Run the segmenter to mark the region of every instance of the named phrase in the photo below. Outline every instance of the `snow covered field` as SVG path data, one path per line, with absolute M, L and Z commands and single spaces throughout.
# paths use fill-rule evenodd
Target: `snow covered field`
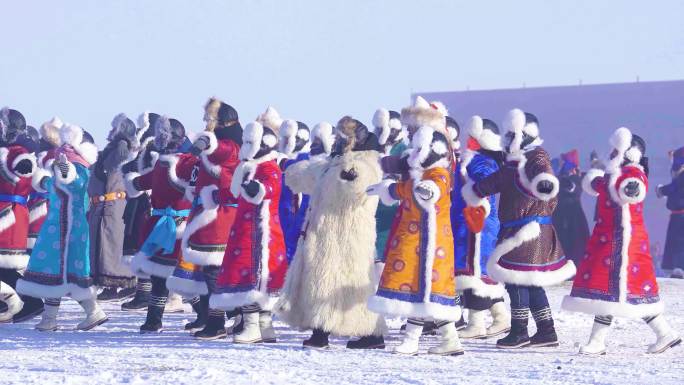
M 18 325 L 0 325 L 0 384 L 98 384 L 102 383 L 153 384 L 354 384 L 371 383 L 394 384 L 629 384 L 682 384 L 684 380 L 684 347 L 679 346 L 663 354 L 654 356 L 645 354 L 647 346 L 655 338 L 643 322 L 618 319 L 609 337 L 609 355 L 601 357 L 583 357 L 576 354 L 577 344 L 586 340 L 593 320 L 590 316 L 559 311 L 560 300 L 569 290 L 569 285 L 549 289 L 551 303 L 554 310 L 561 344 L 560 348 L 546 348 L 506 351 L 496 349 L 495 340 L 465 341 L 466 355 L 459 357 L 433 357 L 425 354 L 417 357 L 399 357 L 383 351 L 357 352 L 344 349 L 344 340 L 334 339 L 335 348 L 326 351 L 301 349 L 301 341 L 309 334 L 291 330 L 277 322 L 280 343 L 272 345 L 237 346 L 226 340 L 198 342 L 182 330 L 183 323 L 194 318 L 191 312 L 165 316 L 165 333 L 140 336 L 137 332 L 145 314 L 120 312 L 117 304 L 105 305 L 111 321 L 91 332 L 74 332 L 70 330 L 82 315 L 77 304 L 73 302 L 63 304 L 60 316 L 62 332 L 42 333 L 33 330 L 34 321 Z M 678 331 L 684 332 L 684 281 L 664 279 L 660 281 L 662 293 L 667 303 L 667 317 Z M 387 341 L 390 346 L 398 344 L 400 320 L 390 320 L 392 332 Z M 428 337 L 424 349 L 437 343 L 437 337 Z

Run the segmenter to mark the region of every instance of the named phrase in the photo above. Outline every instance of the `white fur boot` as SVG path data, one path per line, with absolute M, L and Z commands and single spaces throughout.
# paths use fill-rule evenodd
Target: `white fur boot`
M 164 311 L 166 313 L 184 313 L 183 298 L 179 294 L 170 292 L 167 299 Z
M 679 344 L 683 341 L 679 336 L 669 325 L 662 315 L 658 315 L 652 320 L 648 324 L 655 333 L 657 338 L 656 342 L 648 347 L 648 353 L 656 354 L 657 353 L 661 353 L 670 348 Z
M 401 344 L 394 348 L 393 352 L 397 354 L 408 355 L 418 355 L 418 349 L 419 339 L 422 334 L 423 329 L 423 325 L 417 325 L 413 323 L 409 320 L 407 323 L 404 338 Z
M 23 307 L 23 302 L 13 288 L 5 283 L 0 281 L 0 301 L 5 303 L 8 309 L 0 314 L 0 323 L 12 322 L 12 317 L 20 311 Z
M 503 301 L 501 301 L 494 304 L 489 310 L 493 318 L 493 322 L 487 330 L 487 337 L 492 337 L 500 335 L 509 332 L 511 328 L 511 317 L 506 305 Z
M 588 343 L 580 347 L 579 353 L 585 355 L 606 355 L 606 348 L 605 341 L 608 333 L 610 329 L 610 324 L 606 324 L 598 322 L 594 322 L 591 333 Z
M 252 312 L 243 314 L 244 328 L 241 332 L 234 335 L 234 343 L 245 344 L 258 343 L 262 341 L 262 336 L 260 326 L 260 317 L 259 312 Z
M 108 320 L 107 316 L 96 301 L 95 299 L 88 299 L 79 302 L 86 314 L 86 318 L 78 324 L 76 329 L 85 331 L 90 330 L 95 327 L 102 324 Z
M 468 339 L 472 339 L 487 338 L 487 329 L 485 326 L 484 318 L 485 316 L 485 311 L 481 311 L 469 309 L 468 314 L 468 323 L 466 327 L 458 332 L 460 338 Z
M 267 343 L 276 343 L 276 333 L 272 323 L 272 312 L 259 312 L 259 325 L 261 334 L 262 342 Z
M 41 321 L 35 325 L 35 329 L 41 331 L 55 331 L 58 329 L 57 320 L 57 316 L 59 309 L 59 304 L 55 305 L 50 305 L 46 303 L 44 306 L 44 310 Z
M 464 351 L 459 338 L 459 334 L 455 326 L 454 322 L 449 322 L 438 329 L 440 334 L 442 337 L 442 343 L 435 347 L 430 348 L 428 351 L 429 354 L 440 355 L 463 355 Z

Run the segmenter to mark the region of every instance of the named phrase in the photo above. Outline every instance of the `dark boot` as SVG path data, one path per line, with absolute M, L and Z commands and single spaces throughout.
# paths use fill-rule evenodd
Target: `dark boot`
M 38 298 L 27 296 L 20 296 L 24 304 L 23 308 L 18 313 L 13 316 L 12 321 L 14 323 L 19 323 L 24 322 L 30 320 L 39 315 L 43 313 L 44 309 L 44 305 L 42 300 Z
M 543 320 L 537 322 L 537 331 L 530 339 L 529 347 L 555 347 L 559 346 L 557 335 L 554 326 L 554 322 L 552 318 Z
M 192 303 L 192 307 L 194 311 L 197 315 L 196 320 L 185 324 L 184 329 L 188 331 L 196 331 L 204 328 L 207 324 L 209 296 L 201 296 L 198 302 Z
M 117 288 L 104 288 L 97 296 L 97 301 L 102 302 L 110 302 L 115 301 L 119 299 L 117 294 L 118 294 Z
M 121 305 L 121 309 L 124 311 L 142 311 L 147 309 L 149 299 L 151 290 L 151 281 L 148 279 L 140 279 L 139 277 L 137 284 L 135 294 L 132 300 L 126 302 Z
M 437 333 L 437 329 L 436 324 L 432 321 L 425 321 L 422 333 L 422 335 L 436 335 Z M 456 323 L 457 329 L 458 330 L 463 329 L 466 325 L 465 321 L 462 317 L 460 321 Z M 400 327 L 400 332 L 405 332 L 407 326 L 405 324 Z M 463 323 L 459 329 L 459 322 Z
M 225 322 L 224 313 L 221 311 L 209 309 L 209 314 L 207 322 L 205 327 L 201 330 L 194 333 L 194 337 L 203 340 L 209 340 L 222 339 L 227 337 L 227 334 L 225 326 Z
M 456 330 L 459 331 L 463 329 L 467 326 L 467 323 L 462 314 L 460 320 L 456 321 L 455 324 Z
M 145 323 L 140 327 L 140 334 L 153 333 L 158 333 L 162 331 L 162 320 L 166 299 L 166 297 L 158 297 L 152 296 L 150 299 L 150 303 L 148 307 L 147 315 Z
M 303 347 L 320 348 L 325 348 L 329 347 L 329 332 L 325 332 L 320 329 L 314 329 L 312 335 L 309 339 L 303 341 Z
M 235 323 L 231 326 L 225 329 L 228 335 L 232 335 L 241 333 L 244 329 L 244 321 L 242 315 L 242 311 L 240 307 L 231 311 L 226 311 L 226 318 L 229 319 L 233 318 Z
M 497 348 L 506 349 L 515 349 L 524 347 L 530 345 L 530 339 L 528 333 L 527 327 L 528 321 L 527 319 L 517 319 L 513 318 L 511 322 L 511 329 L 509 334 L 505 337 L 497 341 Z
M 124 300 L 134 296 L 137 291 L 136 288 L 124 288 L 117 291 L 116 298 L 118 300 Z
M 385 345 L 383 336 L 374 336 L 364 336 L 357 340 L 353 341 L 348 341 L 347 346 L 346 344 L 347 349 L 385 349 Z

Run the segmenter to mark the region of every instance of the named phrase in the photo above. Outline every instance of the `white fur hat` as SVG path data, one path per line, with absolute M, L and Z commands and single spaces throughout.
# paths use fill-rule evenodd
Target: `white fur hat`
M 401 122 L 403 125 L 417 128 L 428 126 L 447 135 L 446 130 L 446 123 L 445 118 L 448 114 L 448 112 L 442 103 L 438 102 L 428 103 L 422 96 L 417 96 L 413 105 L 402 109 L 401 114 Z
M 491 130 L 484 127 L 484 120 L 480 116 L 476 115 L 471 118 L 471 120 L 468 129 L 469 136 L 476 140 L 481 147 L 487 150 L 494 151 L 502 151 L 501 138 L 499 134 Z
M 328 122 L 323 121 L 314 126 L 311 134 L 313 138 L 317 138 L 321 141 L 325 153 L 330 155 L 335 139 L 334 127 Z

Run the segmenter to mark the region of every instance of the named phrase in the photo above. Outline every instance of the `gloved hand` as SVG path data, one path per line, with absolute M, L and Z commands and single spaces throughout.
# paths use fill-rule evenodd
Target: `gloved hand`
M 544 194 L 548 194 L 552 192 L 554 188 L 554 186 L 552 182 L 547 180 L 541 180 L 537 185 L 537 191 L 540 193 Z
M 57 166 L 62 176 L 62 178 L 66 178 L 68 173 L 69 167 L 68 161 L 65 155 L 66 154 L 61 153 L 57 161 Z
M 631 181 L 627 183 L 627 184 L 624 188 L 624 192 L 627 196 L 632 198 L 638 196 L 640 192 L 639 183 L 635 181 Z
M 17 163 L 14 168 L 14 172 L 20 175 L 26 175 L 31 173 L 33 169 L 33 164 L 30 160 L 26 159 L 23 159 Z
M 349 169 L 351 170 L 343 170 L 340 174 L 340 178 L 347 181 L 351 181 L 355 180 L 358 176 L 358 175 L 357 171 L 353 168 Z
M 253 197 L 255 197 L 258 193 L 260 188 L 259 183 L 253 180 L 250 180 L 250 181 L 243 183 L 242 186 L 248 196 Z
M 434 194 L 432 190 L 433 189 L 428 188 L 424 183 L 418 183 L 415 187 L 414 189 L 416 193 L 420 198 L 424 200 L 428 200 L 432 198 Z
M 196 156 L 203 152 L 205 150 L 209 147 L 209 140 L 208 138 L 204 136 L 199 136 L 195 141 L 192 146 L 190 150 L 190 153 Z

